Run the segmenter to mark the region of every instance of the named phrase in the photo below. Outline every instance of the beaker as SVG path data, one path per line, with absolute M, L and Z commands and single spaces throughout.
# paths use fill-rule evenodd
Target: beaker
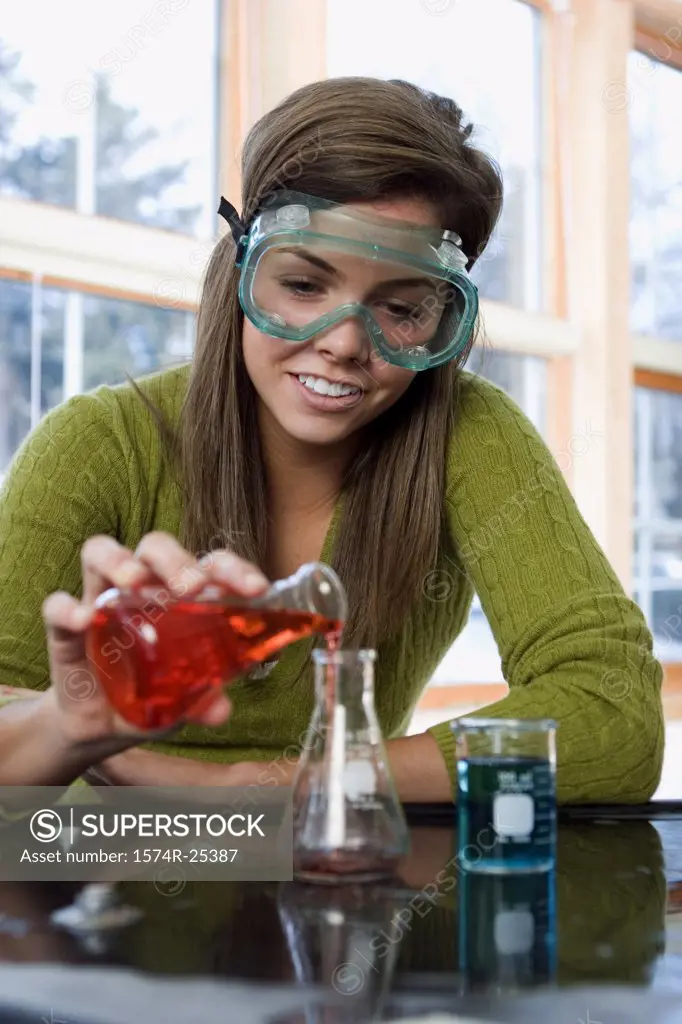
M 87 654 L 110 704 L 125 721 L 143 730 L 160 730 L 180 724 L 187 713 L 197 713 L 212 702 L 217 690 L 295 641 L 314 634 L 339 636 L 348 612 L 344 588 L 334 570 L 322 563 L 307 563 L 291 576 L 273 583 L 264 593 L 250 598 L 228 592 L 226 588 L 212 583 L 192 597 L 175 597 L 170 589 L 147 585 L 132 589 L 109 589 L 95 600 L 95 613 L 87 638 Z
M 300 880 L 323 883 L 367 882 L 394 876 L 399 861 L 409 851 L 409 836 L 404 813 L 395 788 L 374 704 L 374 669 L 376 652 L 372 650 L 325 650 L 320 648 L 312 652 L 315 668 L 316 707 L 309 727 L 294 783 L 294 877 Z
M 554 866 L 556 841 L 556 760 L 555 743 L 556 723 L 549 719 L 508 720 L 469 717 L 453 721 L 451 726 L 456 739 L 458 823 L 458 859 L 464 870 L 503 873 L 547 870 Z

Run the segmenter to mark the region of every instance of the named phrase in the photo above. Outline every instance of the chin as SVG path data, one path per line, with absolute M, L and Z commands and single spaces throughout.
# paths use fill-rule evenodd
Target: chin
M 319 418 L 300 416 L 288 416 L 275 417 L 281 430 L 294 440 L 301 443 L 321 446 L 335 444 L 349 437 L 354 431 L 342 426 Z

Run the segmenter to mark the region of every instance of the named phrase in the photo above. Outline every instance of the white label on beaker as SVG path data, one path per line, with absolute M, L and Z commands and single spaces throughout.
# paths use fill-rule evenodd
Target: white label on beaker
M 532 833 L 534 826 L 534 802 L 532 797 L 527 794 L 517 793 L 503 793 L 495 795 L 493 803 L 493 827 L 498 835 L 512 837 L 527 837 Z
M 343 782 L 345 794 L 348 799 L 353 800 L 360 797 L 373 796 L 376 788 L 375 769 L 369 761 L 353 760 L 345 763 Z
M 494 940 L 496 949 L 500 954 L 507 955 L 526 953 L 532 948 L 535 929 L 535 923 L 533 915 L 528 911 L 502 911 L 495 916 L 494 925 Z

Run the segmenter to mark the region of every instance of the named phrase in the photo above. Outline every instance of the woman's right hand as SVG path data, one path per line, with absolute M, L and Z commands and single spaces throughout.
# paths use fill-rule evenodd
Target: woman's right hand
M 51 703 L 50 717 L 61 745 L 79 760 L 83 759 L 92 764 L 153 737 L 141 733 L 114 712 L 98 682 L 86 654 L 86 634 L 93 616 L 95 599 L 107 589 L 152 584 L 163 586 L 173 595 L 176 589 L 186 597 L 196 593 L 209 583 L 216 583 L 244 596 L 253 596 L 265 590 L 269 584 L 257 567 L 224 549 L 212 553 L 200 561 L 183 549 L 171 534 L 155 532 L 145 535 L 134 554 L 109 536 L 94 536 L 85 543 L 81 552 L 83 595 L 80 601 L 65 592 L 52 593 L 43 604 L 52 687 L 44 696 Z M 191 720 L 210 726 L 221 724 L 230 714 L 230 703 L 221 690 L 212 704 Z

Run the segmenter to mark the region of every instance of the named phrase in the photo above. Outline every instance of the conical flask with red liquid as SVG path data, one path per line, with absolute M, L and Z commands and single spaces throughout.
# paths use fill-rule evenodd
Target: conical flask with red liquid
M 212 702 L 218 689 L 271 658 L 288 645 L 316 633 L 338 638 L 347 616 L 346 593 L 336 573 L 324 563 L 307 563 L 291 576 L 273 583 L 264 593 L 252 599 L 228 593 L 221 587 L 212 584 L 190 598 L 174 598 L 168 590 L 152 586 L 124 590 L 111 588 L 98 597 L 87 641 L 87 654 L 110 704 L 124 720 L 144 731 L 159 731 L 181 724 L 188 713 L 197 713 Z
M 368 882 L 395 876 L 399 861 L 409 852 L 409 835 L 404 813 L 395 788 L 374 704 L 374 668 L 376 652 L 371 650 L 320 649 L 312 651 L 315 668 L 316 706 L 308 731 L 294 782 L 294 877 L 303 881 L 323 883 Z

